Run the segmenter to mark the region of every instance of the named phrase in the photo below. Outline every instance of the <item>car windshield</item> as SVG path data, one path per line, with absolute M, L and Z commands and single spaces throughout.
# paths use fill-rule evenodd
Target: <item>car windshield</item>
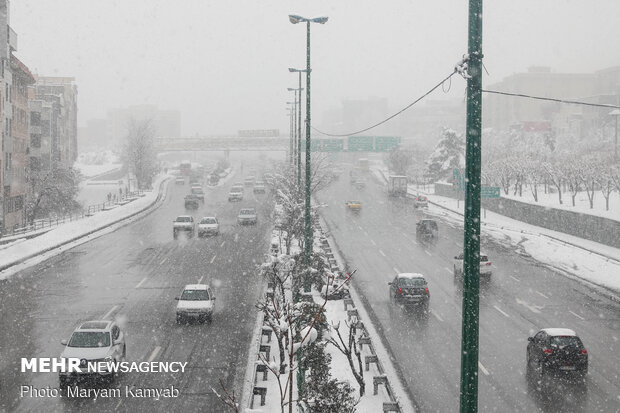
M 200 223 L 203 224 L 215 224 L 217 223 L 216 219 L 212 218 L 203 218 Z
M 567 347 L 581 347 L 582 344 L 579 338 L 575 336 L 552 336 L 550 339 L 550 346 L 559 348 L 561 349 Z
M 253 209 L 243 209 L 240 211 L 240 215 L 253 215 L 255 214 L 255 210 Z
M 176 222 L 191 222 L 191 217 L 177 217 Z
M 399 286 L 404 287 L 419 287 L 424 286 L 427 284 L 424 278 L 410 278 L 402 277 L 404 278 L 399 278 L 399 283 L 398 281 Z
M 102 347 L 106 347 L 110 346 L 110 336 L 109 332 L 74 332 L 68 344 L 69 347 L 80 347 L 85 348 Z
M 198 290 L 193 290 L 187 289 L 189 290 L 184 290 L 179 300 L 198 301 L 205 300 L 209 300 L 209 294 L 207 290 L 200 289 Z

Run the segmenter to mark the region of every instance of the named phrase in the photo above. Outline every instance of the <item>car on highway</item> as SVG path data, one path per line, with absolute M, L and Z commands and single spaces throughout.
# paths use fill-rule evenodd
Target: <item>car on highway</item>
M 255 208 L 242 208 L 239 213 L 238 216 L 238 223 L 242 225 L 253 225 L 257 223 L 257 213 Z
M 244 185 L 247 186 L 253 186 L 255 181 L 255 177 L 253 176 L 249 176 L 244 179 Z
M 428 208 L 428 198 L 425 196 L 419 195 L 415 197 L 413 201 L 414 208 Z
M 417 273 L 398 273 L 391 282 L 388 282 L 389 288 L 389 296 L 390 302 L 399 305 L 406 307 L 421 307 L 424 311 L 428 311 L 430 300 L 430 293 L 427 282 L 423 274 Z
M 199 221 L 197 233 L 199 237 L 211 235 L 219 235 L 219 226 L 220 228 L 219 222 L 217 218 L 213 216 L 204 217 Z
M 349 200 L 345 202 L 345 205 L 348 210 L 357 211 L 361 210 L 362 206 L 362 202 L 358 200 Z
M 526 354 L 527 368 L 528 374 L 536 373 L 536 376 L 542 377 L 548 375 L 562 377 L 584 379 L 588 372 L 588 352 L 581 340 L 573 330 L 565 328 L 543 328 L 532 337 L 528 337 L 528 342 Z
M 184 197 L 184 205 L 186 209 L 198 209 L 200 200 L 198 196 L 194 194 L 190 194 Z
M 263 194 L 266 192 L 265 183 L 262 181 L 257 181 L 254 183 L 253 192 L 253 193 L 258 194 Z
M 180 185 L 184 185 L 185 183 L 185 178 L 181 176 L 180 176 L 175 179 L 175 184 Z
M 243 191 L 237 187 L 232 187 L 229 193 L 228 197 L 228 201 L 230 202 L 243 200 Z
M 432 219 L 420 219 L 416 224 L 416 237 L 419 241 L 428 242 L 436 240 L 438 236 L 438 226 L 436 221 Z
M 202 187 L 200 186 L 196 187 L 192 187 L 191 190 L 191 194 L 195 196 L 197 198 L 202 202 L 204 203 L 204 195 L 205 195 Z
M 366 186 L 366 181 L 358 178 L 358 180 L 357 178 L 353 184 L 357 189 L 364 189 Z
M 179 297 L 174 298 L 178 301 L 176 308 L 176 322 L 179 324 L 191 320 L 212 322 L 216 299 L 210 286 L 203 284 L 189 284 L 184 287 Z
M 124 361 L 126 357 L 126 348 L 125 335 L 118 324 L 113 321 L 103 320 L 93 320 L 84 322 L 74 330 L 69 340 L 61 340 L 61 344 L 65 346 L 65 350 L 61 353 L 60 358 L 74 358 L 80 360 L 80 371 L 71 371 L 59 372 L 59 379 L 60 387 L 65 387 L 76 381 L 81 381 L 89 379 L 113 381 L 114 373 L 110 371 L 104 366 L 94 363 L 103 361 L 118 362 Z M 89 362 L 93 363 L 90 367 Z
M 493 270 L 493 264 L 489 259 L 486 253 L 481 252 L 479 258 L 480 256 L 480 268 L 479 272 L 481 277 L 491 277 Z M 460 253 L 459 255 L 454 257 L 453 270 L 455 278 L 463 275 L 463 270 L 464 254 Z
M 173 236 L 175 239 L 178 237 L 178 233 L 183 232 L 188 233 L 189 237 L 193 237 L 195 230 L 195 225 L 193 217 L 188 215 L 181 215 L 176 218 L 173 222 Z

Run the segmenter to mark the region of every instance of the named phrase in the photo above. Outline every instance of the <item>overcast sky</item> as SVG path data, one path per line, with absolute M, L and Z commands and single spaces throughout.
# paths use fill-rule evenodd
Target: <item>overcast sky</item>
M 388 98 L 391 109 L 398 109 L 413 100 L 448 74 L 467 49 L 467 1 L 463 0 L 281 0 L 18 0 L 11 3 L 11 25 L 18 34 L 18 56 L 32 71 L 42 75 L 75 76 L 79 91 L 79 125 L 85 124 L 88 119 L 104 117 L 109 108 L 147 103 L 182 111 L 182 134 L 236 133 L 238 129 L 289 129 L 284 103 L 293 97 L 285 88 L 297 86 L 297 76 L 288 72 L 287 67 L 305 68 L 305 25 L 291 25 L 286 15 L 297 14 L 307 17 L 329 16 L 326 25 L 312 24 L 312 118 L 319 123 L 323 111 L 340 106 L 342 99 L 376 97 Z M 483 52 L 485 65 L 490 74 L 484 80 L 486 86 L 534 65 L 550 66 L 554 72 L 590 72 L 620 64 L 620 0 L 486 0 L 484 4 Z M 460 78 L 453 83 L 449 97 L 463 97 L 465 82 Z M 443 92 L 439 91 L 432 98 L 442 98 Z

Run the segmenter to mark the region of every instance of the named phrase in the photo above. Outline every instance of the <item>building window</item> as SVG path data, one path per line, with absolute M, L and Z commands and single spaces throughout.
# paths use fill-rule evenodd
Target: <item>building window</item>
M 41 135 L 37 134 L 32 134 L 31 137 L 31 146 L 34 148 L 40 148 L 41 146 Z

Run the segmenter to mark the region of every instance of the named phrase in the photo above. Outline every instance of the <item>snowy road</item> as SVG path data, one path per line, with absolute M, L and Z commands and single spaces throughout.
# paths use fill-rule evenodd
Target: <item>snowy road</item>
M 490 281 L 481 285 L 480 313 L 479 406 L 481 411 L 544 411 L 553 412 L 576 411 L 617 411 L 620 407 L 618 378 L 620 374 L 619 332 L 620 328 L 620 306 L 579 283 L 550 271 L 533 260 L 519 255 L 483 238 L 482 249 L 488 253 L 495 269 Z M 356 284 L 394 356 L 413 398 L 422 411 L 458 411 L 460 362 L 461 306 L 460 282 L 455 282 L 453 275 L 453 257 L 462 250 L 463 236 L 462 229 L 453 227 L 438 218 L 440 239 L 435 245 L 423 245 L 415 242 L 415 222 L 425 213 L 413 209 L 409 200 L 389 199 L 382 186 L 369 178 L 367 188 L 360 190 L 351 187 L 346 170 L 341 178 L 317 198 L 328 205 L 322 212 L 338 245 L 352 270 L 357 267 Z M 542 394 L 529 386 L 525 376 L 525 353 L 528 336 L 543 327 L 565 327 L 574 329 L 581 337 L 590 354 L 590 366 L 586 392 L 579 386 L 569 384 L 553 385 Z M 426 317 L 403 311 L 390 305 L 387 284 L 399 272 L 421 272 L 427 277 L 431 294 L 430 315 Z M 346 199 L 360 199 L 364 205 L 360 214 L 353 214 L 344 207 Z
M 268 248 L 268 237 L 271 227 L 267 218 L 272 208 L 269 195 L 253 196 L 250 189 L 242 203 L 227 203 L 228 186 L 206 190 L 206 203 L 196 211 L 185 211 L 182 198 L 190 191 L 187 185 L 169 185 L 170 193 L 162 206 L 152 214 L 115 232 L 75 248 L 0 283 L 3 298 L 0 302 L 0 350 L 0 411 L 82 411 L 86 410 L 111 411 L 204 411 L 204 406 L 222 406 L 210 388 L 219 389 L 219 379 L 229 388 L 238 388 L 245 371 L 248 345 L 254 325 L 256 310 L 254 306 L 260 290 L 261 280 L 255 277 L 253 270 Z M 159 400 L 132 398 L 66 399 L 62 398 L 18 398 L 19 385 L 32 385 L 38 388 L 58 387 L 58 376 L 53 373 L 24 374 L 19 372 L 20 357 L 58 357 L 63 349 L 59 341 L 68 337 L 80 322 L 100 318 L 116 319 L 125 327 L 128 361 L 168 361 L 189 362 L 187 373 L 172 377 L 168 374 L 128 373 L 120 376 L 114 387 L 163 388 L 172 384 L 181 390 L 180 398 Z M 175 321 L 175 298 L 184 285 L 202 281 L 214 286 L 217 300 L 213 324 L 177 325 Z M 187 212 L 197 218 L 215 213 L 221 221 L 221 235 L 215 237 L 172 240 L 172 219 Z M 236 217 L 240 207 L 258 206 L 259 222 L 257 226 L 238 227 Z

